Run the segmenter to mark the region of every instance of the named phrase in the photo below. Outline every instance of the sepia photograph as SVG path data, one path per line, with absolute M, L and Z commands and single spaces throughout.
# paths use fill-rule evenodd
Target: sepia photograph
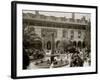
M 21 2 L 13 1 L 12 4 L 12 42 L 12 52 L 11 63 L 12 61 L 11 68 L 11 76 L 13 79 L 26 78 L 46 77 L 59 76 L 77 75 L 92 74 L 97 74 L 97 23 L 97 7 L 95 6 L 81 5 L 58 4 L 49 3 Z
M 23 21 L 23 69 L 31 69 L 50 68 L 61 68 L 66 67 L 64 68 L 73 67 L 87 67 L 91 66 L 91 14 L 87 13 L 68 12 L 61 12 L 45 11 L 31 10 L 33 11 L 28 10 L 24 10 L 22 11 Z

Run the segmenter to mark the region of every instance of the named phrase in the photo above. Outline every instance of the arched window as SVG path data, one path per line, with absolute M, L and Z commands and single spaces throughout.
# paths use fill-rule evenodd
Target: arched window
M 60 40 L 56 41 L 56 48 L 58 48 L 60 41 L 58 41 Z
M 83 42 L 83 46 L 82 44 L 83 48 L 85 48 L 86 44 L 85 46 L 85 42 Z
M 51 41 L 48 41 L 47 44 L 47 49 L 50 50 L 51 48 Z
M 73 46 L 76 46 L 76 41 L 74 41 L 73 44 Z
M 81 41 L 78 42 L 78 47 L 82 48 L 81 47 Z

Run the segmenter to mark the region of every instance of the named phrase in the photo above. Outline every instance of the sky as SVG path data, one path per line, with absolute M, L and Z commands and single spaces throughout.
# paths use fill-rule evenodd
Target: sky
M 39 13 L 47 16 L 52 16 L 61 17 L 72 18 L 72 12 L 58 12 L 46 11 L 39 11 Z M 91 14 L 87 13 L 77 13 L 76 11 L 75 15 L 75 19 L 80 19 L 84 16 L 85 16 L 87 21 L 88 19 L 89 21 Z M 31 13 L 35 14 L 35 11 L 33 10 L 34 11 L 30 10 L 24 10 L 23 13 Z

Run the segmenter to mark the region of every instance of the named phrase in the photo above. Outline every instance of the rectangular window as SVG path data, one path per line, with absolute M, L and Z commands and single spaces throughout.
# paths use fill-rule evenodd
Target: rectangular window
M 78 31 L 78 38 L 81 38 L 81 31 Z
M 70 38 L 71 40 L 74 39 L 74 30 L 71 30 L 70 34 L 71 34 Z
M 63 38 L 66 38 L 67 36 L 67 31 L 65 30 L 63 30 Z

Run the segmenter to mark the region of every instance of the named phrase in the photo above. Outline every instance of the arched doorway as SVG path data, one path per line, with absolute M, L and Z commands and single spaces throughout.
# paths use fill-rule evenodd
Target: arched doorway
M 78 47 L 81 48 L 81 41 L 78 42 Z
M 84 49 L 86 45 L 84 40 L 82 45 Z
M 73 46 L 76 46 L 76 41 L 74 41 L 73 44 Z
M 51 41 L 48 41 L 47 44 L 47 49 L 50 50 L 51 50 Z

